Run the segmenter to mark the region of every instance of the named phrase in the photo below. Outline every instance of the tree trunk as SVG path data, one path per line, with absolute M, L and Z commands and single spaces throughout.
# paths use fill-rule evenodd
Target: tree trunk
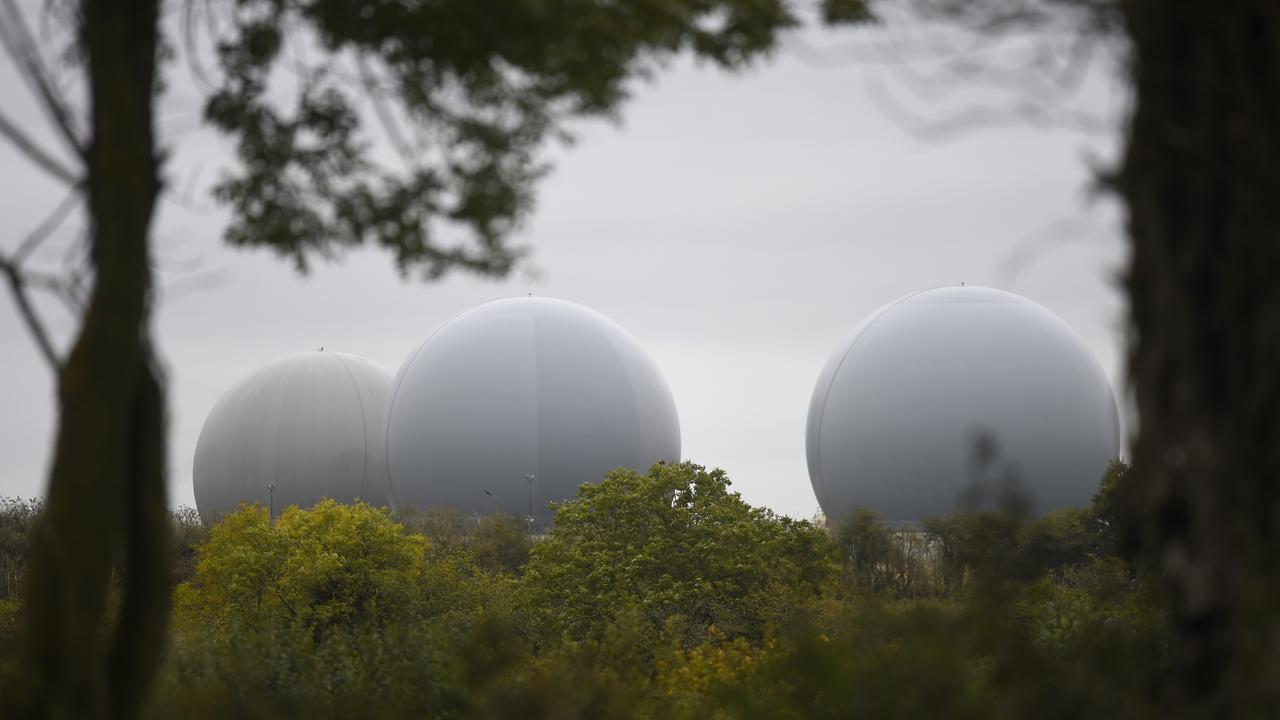
M 92 134 L 87 154 L 87 186 L 95 283 L 79 335 L 59 377 L 59 425 L 44 514 L 32 534 L 28 582 L 14 678 L 4 699 L 13 717 L 87 718 L 135 716 L 160 657 L 168 612 L 167 547 L 162 386 L 149 343 L 149 230 L 159 186 L 152 116 L 156 66 L 158 0 L 82 0 L 80 11 L 80 47 L 88 74 Z M 122 591 L 114 630 L 106 613 L 114 565 L 120 568 Z
M 1122 0 L 1121 5 L 1133 46 L 1134 113 L 1118 187 L 1128 206 L 1132 257 L 1127 279 L 1131 302 L 1132 347 L 1129 360 L 1140 421 L 1134 452 L 1131 511 L 1172 591 L 1176 666 L 1168 689 L 1170 708 L 1189 717 L 1276 716 L 1280 711 L 1280 481 L 1280 3 L 1275 0 Z

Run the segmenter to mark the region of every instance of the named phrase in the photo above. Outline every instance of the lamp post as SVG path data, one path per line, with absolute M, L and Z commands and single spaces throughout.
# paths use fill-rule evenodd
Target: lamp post
M 269 518 L 274 521 L 274 492 L 277 486 L 273 483 L 269 483 L 267 487 L 269 494 Z
M 525 477 L 528 487 L 528 509 L 527 520 L 531 527 L 534 521 L 533 510 L 533 484 L 536 478 L 536 474 L 526 474 Z

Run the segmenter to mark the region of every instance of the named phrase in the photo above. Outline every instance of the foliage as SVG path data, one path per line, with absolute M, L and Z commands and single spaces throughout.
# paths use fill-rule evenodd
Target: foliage
M 528 560 L 533 541 L 528 522 L 517 514 L 499 513 L 477 517 L 469 517 L 455 508 L 444 506 L 434 506 L 421 513 L 409 508 L 394 515 L 408 531 L 425 537 L 429 544 L 428 554 L 432 556 L 467 555 L 479 568 L 488 572 L 503 572 L 513 575 L 520 574 Z
M 676 716 L 694 718 L 726 716 L 722 700 L 725 692 L 754 680 L 753 675 L 762 664 L 771 661 L 777 642 L 771 639 L 761 644 L 753 644 L 742 638 L 728 640 L 715 628 L 702 643 L 687 650 L 675 647 L 670 657 L 657 659 L 655 693 L 669 704 L 671 712 Z
M 458 509 L 448 506 L 432 506 L 421 512 L 414 508 L 400 508 L 393 516 L 396 521 L 404 526 L 409 533 L 423 536 L 428 542 L 430 553 L 450 553 L 463 550 L 473 525 L 471 519 Z
M 175 558 L 171 573 L 171 582 L 175 585 L 190 580 L 196 572 L 197 554 L 197 547 L 208 539 L 209 533 L 195 508 L 190 506 L 183 506 L 170 512 L 170 523 Z
M 1092 500 L 1090 521 L 1102 552 L 1124 558 L 1133 571 L 1141 560 L 1137 551 L 1138 542 L 1126 528 L 1131 528 L 1134 523 L 1126 523 L 1125 516 L 1134 486 L 1134 476 L 1130 465 L 1121 460 L 1116 460 L 1108 467 Z
M 482 569 L 492 572 L 521 573 L 529 559 L 533 545 L 528 520 L 517 515 L 508 513 L 497 513 L 479 518 L 475 529 L 469 539 L 467 547 L 475 564 Z
M 11 664 L 14 656 L 17 627 L 20 609 L 20 602 L 16 599 L 0 600 L 0 677 L 7 677 L 12 671 Z
M 309 509 L 289 508 L 273 523 L 264 507 L 244 507 L 221 518 L 198 549 L 195 577 L 178 587 L 173 655 L 165 670 L 153 713 L 159 717 L 399 717 L 426 709 L 444 713 L 463 704 L 456 648 L 472 619 L 489 610 L 498 618 L 510 604 L 511 581 L 502 575 L 488 577 L 460 549 L 428 554 L 426 538 L 408 533 L 384 511 L 361 504 L 347 506 L 325 501 Z
M 890 582 L 890 571 L 889 566 L 894 549 L 893 533 L 885 524 L 879 514 L 869 508 L 858 507 L 854 510 L 847 519 L 835 528 L 834 539 L 842 555 L 845 569 L 845 584 L 857 591 L 875 593 L 885 590 Z
M 955 515 L 930 523 L 931 530 L 887 527 L 874 512 L 859 511 L 829 533 L 748 505 L 732 492 L 724 472 L 686 463 L 654 466 L 647 474 L 618 470 L 560 507 L 550 534 L 535 541 L 517 515 L 470 518 L 449 510 L 399 513 L 325 502 L 309 510 L 288 509 L 274 524 L 262 508 L 244 507 L 205 531 L 174 517 L 178 534 L 196 540 L 194 575 L 178 587 L 177 621 L 150 718 L 644 718 L 681 719 L 957 717 L 988 718 L 1157 717 L 1154 687 L 1171 654 L 1167 622 L 1149 573 L 1133 567 L 1099 540 L 1111 473 L 1092 507 L 1028 519 L 994 513 Z M 18 607 L 0 603 L 0 648 L 7 649 Z M 521 576 L 522 555 L 483 562 L 533 544 Z M 940 581 L 950 563 L 960 577 L 951 588 Z
M 1032 582 L 1048 573 L 1059 574 L 1088 563 L 1094 558 L 1117 555 L 1121 546 L 1115 516 L 1115 494 L 1128 469 L 1124 462 L 1116 461 L 1108 469 L 1101 481 L 1092 505 L 1087 508 L 1069 508 L 1050 513 L 1032 522 L 1012 513 L 993 511 L 955 514 L 926 520 L 923 525 L 925 534 L 937 556 L 944 593 L 959 590 L 975 571 Z M 1129 571 L 1132 576 L 1136 569 L 1130 563 Z
M 408 606 L 419 601 L 418 590 L 423 582 L 425 540 L 406 533 L 383 512 L 363 504 L 341 506 L 328 499 L 306 511 L 291 506 L 273 523 L 264 507 L 243 507 L 212 528 L 208 542 L 199 548 L 196 576 L 177 588 L 178 627 L 201 627 L 210 632 L 234 623 L 258 630 L 273 625 L 297 625 L 314 631 L 319 638 L 327 629 L 372 623 L 379 625 L 404 615 Z
M 0 601 L 14 600 L 18 597 L 25 572 L 26 549 L 28 538 L 35 521 L 42 509 L 42 502 L 37 499 L 6 498 L 0 498 Z
M 396 622 L 380 627 L 335 627 L 319 642 L 303 628 L 278 623 L 253 628 L 240 622 L 227 625 L 217 634 L 177 645 L 162 675 L 152 715 L 158 718 L 399 718 L 426 712 L 446 715 L 460 703 L 452 649 L 460 635 L 438 622 Z
M 835 549 L 822 532 L 807 522 L 793 520 L 747 504 L 730 489 L 726 473 L 689 463 L 658 464 L 644 475 L 623 468 L 609 473 L 601 484 L 583 484 L 575 499 L 558 506 L 555 524 L 544 540 L 535 545 L 522 582 L 538 634 L 546 641 L 562 636 L 575 639 L 597 638 L 623 608 L 634 607 L 656 632 L 675 618 L 684 624 L 688 640 L 697 642 L 714 625 L 730 637 L 762 638 L 768 623 L 787 617 L 794 609 L 824 593 L 836 576 Z
M 890 606 L 875 603 L 839 610 L 828 621 L 829 629 L 806 624 L 791 629 L 761 667 L 743 681 L 722 685 L 719 692 L 735 718 L 791 718 L 811 720 L 826 718 L 912 718 L 916 717 L 995 718 L 1000 698 L 990 690 L 988 665 L 974 650 L 973 630 L 956 607 L 931 603 L 906 602 Z
M 559 643 L 533 655 L 514 627 L 490 623 L 464 647 L 465 694 L 469 699 L 465 716 L 477 718 L 579 718 L 587 720 L 598 718 L 657 718 L 670 717 L 653 691 L 649 651 L 651 626 L 633 609 L 623 612 L 596 637 L 582 641 Z
M 206 106 L 206 120 L 234 139 L 241 168 L 220 181 L 214 194 L 235 210 L 225 236 L 232 244 L 270 247 L 305 268 L 309 256 L 329 256 L 338 248 L 373 241 L 392 252 L 401 270 L 420 268 L 433 277 L 456 265 L 485 273 L 505 274 L 516 256 L 504 240 L 533 206 L 532 185 L 544 172 L 536 151 L 573 116 L 614 113 L 627 95 L 629 80 L 649 74 L 665 59 L 686 50 L 727 68 L 737 68 L 772 49 L 778 33 L 797 21 L 787 0 L 645 0 L 623 4 L 575 0 L 552 5 L 531 1 L 352 4 L 343 0 L 242 0 L 216 50 L 222 77 Z M 394 169 L 377 162 L 358 108 L 367 95 L 405 167 Z M 294 30 L 326 53 L 327 62 L 305 65 L 287 49 Z M 290 108 L 277 101 L 280 69 L 292 65 L 300 74 Z M 457 227 L 475 240 L 471 245 L 441 243 L 439 225 Z M 351 72 L 340 71 L 332 59 L 350 60 Z M 844 2 L 844 17 L 859 4 Z

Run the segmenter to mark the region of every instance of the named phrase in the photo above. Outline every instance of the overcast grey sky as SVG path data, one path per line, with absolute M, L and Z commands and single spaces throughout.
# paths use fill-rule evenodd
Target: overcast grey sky
M 541 184 L 537 211 L 517 240 L 531 248 L 537 273 L 518 272 L 501 283 L 456 275 L 434 284 L 399 280 L 387 256 L 358 251 L 303 278 L 268 253 L 234 251 L 220 245 L 221 213 L 164 202 L 158 226 L 159 259 L 169 286 L 156 320 L 156 333 L 170 372 L 171 503 L 192 504 L 191 461 L 202 421 L 222 391 L 257 367 L 280 356 L 323 346 L 364 356 L 392 371 L 439 323 L 477 303 L 529 292 L 583 303 L 613 318 L 639 339 L 666 374 L 679 409 L 685 458 L 726 469 L 745 499 L 797 517 L 811 517 L 817 506 L 805 469 L 804 420 L 813 384 L 827 356 L 866 314 L 910 291 L 962 281 L 1011 289 L 1047 306 L 1076 330 L 1121 390 L 1122 302 L 1114 281 L 1125 255 L 1114 203 L 1090 198 L 1088 157 L 1107 156 L 1114 138 L 1017 126 L 985 128 L 942 143 L 919 140 L 877 102 L 867 86 L 894 89 L 881 68 L 860 64 L 821 68 L 785 49 L 771 62 L 738 77 L 683 61 L 637 91 L 620 126 L 594 122 L 579 126 L 579 144 L 550 151 L 556 170 Z M 0 495 L 32 496 L 42 491 L 52 438 L 55 387 L 5 292 L 0 312 Z M 9 248 L 61 198 L 60 190 L 0 144 L 0 245 Z M 219 140 L 194 128 L 200 102 L 189 94 L 166 100 L 167 139 L 174 152 L 170 175 L 178 186 L 207 187 L 225 153 Z M 0 69 L 0 104 L 33 127 L 40 126 L 36 111 L 7 65 Z M 1082 104 L 1107 108 L 1112 88 L 1099 71 Z M 55 303 L 41 305 L 62 339 L 73 324 Z M 805 43 L 823 47 L 850 37 L 808 31 Z M 65 243 L 82 223 L 73 221 L 58 238 Z M 880 30 L 862 30 L 858 41 L 874 42 Z M 56 262 L 52 247 L 41 259 Z

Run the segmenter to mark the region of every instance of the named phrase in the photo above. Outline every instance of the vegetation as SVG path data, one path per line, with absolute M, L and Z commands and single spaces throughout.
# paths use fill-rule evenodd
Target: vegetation
M 1083 64 L 1076 51 L 1109 39 L 1124 46 L 1132 110 L 1118 167 L 1099 174 L 1126 209 L 1129 365 L 1137 414 L 1134 477 L 1117 502 L 1115 536 L 1155 559 L 1172 612 L 1178 663 L 1165 684 L 1165 711 L 1184 716 L 1276 715 L 1280 708 L 1279 532 L 1280 386 L 1276 379 L 1280 211 L 1272 200 L 1280 186 L 1280 5 L 1272 0 L 1037 0 L 923 0 L 915 4 L 981 37 L 1045 26 L 1077 36 L 1065 60 L 1039 53 L 1026 69 L 1043 83 L 1069 82 Z M 768 51 L 796 15 L 782 0 L 639 0 L 635 2 L 357 3 L 329 0 L 239 0 L 210 22 L 217 68 L 205 112 L 207 121 L 234 140 L 241 165 L 215 191 L 233 211 L 226 238 L 233 244 L 271 248 L 299 264 L 368 241 L 388 249 L 402 269 L 434 276 L 453 267 L 501 274 L 515 259 L 505 240 L 532 207 L 532 187 L 542 172 L 535 150 L 575 116 L 616 112 L 631 81 L 683 49 L 734 68 Z M 0 3 L 0 39 L 49 120 L 50 133 L 29 132 L 0 110 L 0 134 L 38 171 L 60 182 L 87 207 L 85 266 L 51 282 L 26 269 L 24 261 L 73 206 L 67 202 L 0 260 L 19 312 L 58 379 L 59 422 L 46 499 L 27 553 L 26 611 L 4 703 L 15 716 L 134 718 L 142 706 L 166 645 L 171 554 L 166 540 L 164 378 L 152 348 L 152 225 L 167 158 L 154 129 L 164 61 L 182 44 L 161 28 L 194 28 L 193 23 L 164 23 L 160 0 L 71 0 L 44 4 L 68 41 L 40 53 L 15 2 Z M 947 529 L 953 541 L 1016 540 L 1020 549 L 951 547 L 943 587 L 954 594 L 975 582 L 969 566 L 999 559 L 1020 572 L 1038 567 L 1020 521 L 987 518 Z M 33 286 L 52 287 L 83 309 L 81 329 L 68 353 L 54 348 L 29 296 Z M 361 137 L 352 86 L 366 91 L 406 163 L 403 172 L 377 167 Z M 970 682 L 1005 687 L 1007 668 L 996 661 L 948 677 L 939 698 L 973 698 Z M 857 0 L 828 0 L 819 5 L 827 22 L 866 21 L 867 5 Z M 530 683 L 593 653 L 594 639 L 525 673 Z M 944 48 L 947 63 L 968 81 L 974 78 L 976 44 Z M 282 51 L 287 35 L 315 46 L 316 65 L 302 68 Z M 267 89 L 288 72 L 301 78 L 282 106 L 268 100 Z M 864 562 L 850 572 L 870 591 L 886 580 Z M 844 658 L 835 642 L 814 653 L 783 652 L 774 657 Z M 331 72 L 339 55 L 357 64 L 355 79 Z M 471 241 L 453 245 L 433 231 L 444 223 Z M 1002 87 L 1018 84 L 1008 72 L 980 79 Z M 734 645 L 735 667 L 761 667 Z M 64 82 L 49 67 L 70 67 L 79 83 Z M 1027 116 L 1047 115 L 1028 89 Z M 1075 532 L 1068 520 L 1044 538 Z M 955 714 L 991 710 L 957 703 Z M 840 670 L 836 658 L 817 670 Z
M 700 641 L 713 626 L 732 637 L 761 640 L 767 625 L 821 594 L 836 574 L 835 550 L 817 528 L 749 506 L 730 490 L 725 473 L 684 463 L 655 466 L 646 476 L 625 470 L 613 471 L 601 485 L 583 485 L 576 500 L 560 507 L 549 535 L 534 547 L 522 584 L 537 636 L 544 639 L 597 640 L 618 621 L 619 613 L 634 613 L 646 635 L 655 635 L 665 627 L 680 626 L 682 647 Z
M 190 512 L 175 512 L 170 522 L 190 571 L 174 576 L 175 615 L 158 689 L 145 715 L 155 718 L 402 718 L 651 718 L 1157 717 L 1155 684 L 1169 657 L 1169 637 L 1158 595 L 1144 568 L 1117 555 L 1108 539 L 1108 500 L 1127 467 L 1113 466 L 1092 506 L 1026 521 L 1001 513 L 953 515 L 914 529 L 892 528 L 865 509 L 825 529 L 750 506 L 734 493 L 724 472 L 682 463 L 656 465 L 646 474 L 618 469 L 558 507 L 555 526 L 536 539 L 516 516 L 469 518 L 449 509 L 399 513 L 326 501 L 309 509 L 287 508 L 274 522 L 262 507 L 244 507 L 204 531 Z M 0 535 L 22 528 L 24 503 L 0 517 Z M 18 602 L 0 606 L 0 625 L 10 638 Z

